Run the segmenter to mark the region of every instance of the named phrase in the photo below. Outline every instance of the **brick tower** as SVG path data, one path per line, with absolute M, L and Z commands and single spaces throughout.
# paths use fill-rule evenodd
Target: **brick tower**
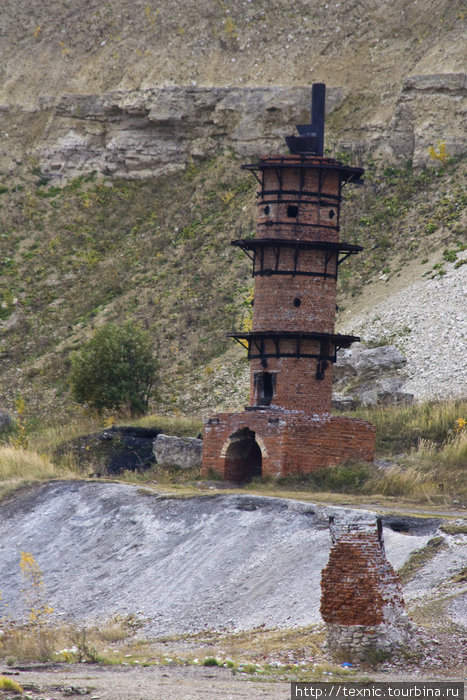
M 217 415 L 210 418 L 205 424 L 203 448 L 203 473 L 213 470 L 228 480 L 240 482 L 258 475 L 284 476 L 293 473 L 305 473 L 351 458 L 372 460 L 374 448 L 374 428 L 364 421 L 331 415 L 333 365 L 338 348 L 346 348 L 359 338 L 334 333 L 338 267 L 348 256 L 360 252 L 361 247 L 339 241 L 340 206 L 343 184 L 360 182 L 364 171 L 323 156 L 325 87 L 322 83 L 313 86 L 311 124 L 297 126 L 299 135 L 285 138 L 291 154 L 265 157 L 242 168 L 252 171 L 259 183 L 257 233 L 255 238 L 233 241 L 232 245 L 239 247 L 252 259 L 255 283 L 252 332 L 229 334 L 247 349 L 250 366 L 250 404 L 243 413 Z

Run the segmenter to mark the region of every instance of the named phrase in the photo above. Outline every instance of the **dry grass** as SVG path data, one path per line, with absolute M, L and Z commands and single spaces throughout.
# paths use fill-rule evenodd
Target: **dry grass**
M 409 449 L 417 449 L 421 440 L 435 443 L 439 446 L 444 443 L 453 435 L 458 419 L 467 416 L 467 400 L 458 400 L 457 401 L 429 402 L 421 404 L 399 405 L 384 407 L 360 409 L 351 414 L 366 419 L 375 425 L 377 442 L 376 449 L 379 454 L 396 454 Z
M 17 662 L 30 661 L 37 661 L 44 662 L 53 659 L 53 651 L 55 647 L 59 647 L 66 637 L 61 628 L 53 628 L 45 627 L 41 629 L 34 625 L 9 625 L 8 622 L 3 620 L 4 634 L 0 641 L 0 658 L 4 658 L 13 659 Z
M 34 625 L 10 626 L 0 641 L 0 659 L 7 659 L 9 665 L 34 661 L 52 661 L 66 663 L 85 662 L 107 664 L 144 665 L 163 664 L 221 666 L 231 669 L 232 673 L 241 673 L 274 678 L 304 680 L 306 676 L 317 680 L 329 680 L 330 676 L 342 677 L 348 674 L 347 670 L 326 661 L 323 646 L 325 633 L 323 625 L 294 629 L 267 629 L 263 627 L 244 632 L 224 633 L 209 631 L 197 634 L 173 636 L 149 640 L 136 633 L 141 623 L 131 617 L 114 617 L 103 625 L 85 629 L 74 625 L 48 626 L 43 628 L 40 635 Z
M 59 445 L 80 436 L 96 432 L 105 428 L 105 419 L 96 415 L 83 412 L 72 420 L 57 422 L 53 424 L 40 426 L 28 435 L 28 442 L 31 449 L 43 454 L 52 454 L 53 450 Z
M 465 633 L 465 628 L 453 621 L 449 614 L 447 614 L 447 608 L 455 601 L 462 598 L 464 592 L 457 592 L 442 595 L 432 598 L 427 602 L 418 602 L 410 606 L 408 611 L 411 619 L 418 625 L 428 630 L 438 633 L 443 633 L 458 632 L 463 636 Z
M 11 691 L 22 694 L 24 692 L 21 686 L 17 683 L 11 679 L 0 675 L 0 690 Z
M 45 456 L 32 451 L 10 447 L 0 447 L 0 497 L 23 485 L 37 481 L 42 481 L 52 479 L 69 479 L 77 477 L 76 473 L 69 468 L 57 466 Z
M 293 629 L 269 629 L 264 626 L 241 632 L 226 632 L 208 631 L 190 635 L 179 635 L 162 637 L 153 641 L 153 649 L 163 659 L 175 659 L 210 666 L 225 666 L 235 671 L 250 673 L 282 673 L 286 671 L 296 671 L 325 663 L 325 656 L 322 648 L 325 637 L 324 625 L 314 625 L 308 627 Z
M 139 427 L 154 428 L 159 430 L 165 434 L 174 435 L 181 437 L 192 437 L 202 433 L 203 427 L 203 421 L 196 416 L 187 416 L 179 414 L 173 415 L 151 414 L 137 420 L 132 419 L 131 424 Z M 125 425 L 120 420 L 118 424 Z
M 461 434 L 451 434 L 441 445 L 425 439 L 420 440 L 417 447 L 413 449 L 396 465 L 385 470 L 363 486 L 363 491 L 398 497 L 405 497 L 421 499 L 426 502 L 445 502 L 462 501 L 467 498 L 467 483 L 465 477 L 465 469 L 467 465 L 467 434 L 464 430 Z
M 146 658 L 151 656 L 150 652 L 145 652 L 146 640 L 133 639 L 141 624 L 134 616 L 116 616 L 102 624 L 89 628 L 83 628 L 73 624 L 54 625 L 49 622 L 45 624 L 14 624 L 6 619 L 1 621 L 4 633 L 0 640 L 0 658 L 12 660 L 18 663 L 35 661 L 88 662 L 119 663 L 131 657 L 141 658 L 142 653 Z

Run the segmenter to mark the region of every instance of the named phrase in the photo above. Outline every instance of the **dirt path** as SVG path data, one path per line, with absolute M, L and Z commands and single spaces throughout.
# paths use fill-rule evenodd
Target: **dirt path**
M 290 697 L 290 684 L 284 682 L 256 681 L 243 674 L 233 675 L 229 669 L 203 667 L 155 666 L 141 668 L 105 667 L 75 664 L 71 665 L 36 666 L 27 671 L 23 670 L 10 677 L 21 685 L 33 700 L 61 700 L 66 697 L 83 697 L 92 700 L 253 700 L 284 700 Z
M 21 685 L 28 696 L 34 700 L 58 700 L 81 697 L 93 700 L 288 700 L 290 696 L 290 683 L 268 679 L 258 680 L 244 674 L 233 675 L 229 669 L 216 667 L 210 668 L 191 666 L 112 667 L 83 664 L 48 664 L 31 666 L 28 670 L 23 666 L 21 671 L 7 670 L 2 673 L 15 674 L 10 677 Z M 371 680 L 392 682 L 401 681 L 444 680 L 444 675 L 425 674 L 396 671 L 389 673 L 370 673 Z M 356 677 L 347 680 L 360 680 Z M 457 680 L 462 680 L 460 673 Z M 452 674 L 448 677 L 453 680 Z

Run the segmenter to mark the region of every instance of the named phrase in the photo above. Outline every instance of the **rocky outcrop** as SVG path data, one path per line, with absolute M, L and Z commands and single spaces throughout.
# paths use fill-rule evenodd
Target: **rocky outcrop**
M 116 177 L 142 178 L 163 175 L 182 169 L 190 159 L 205 158 L 225 149 L 232 149 L 241 156 L 252 156 L 264 152 L 270 152 L 282 145 L 284 135 L 294 128 L 294 124 L 309 120 L 310 88 L 257 87 L 238 88 L 218 87 L 209 88 L 173 86 L 140 90 L 117 91 L 101 95 L 64 95 L 53 105 L 45 98 L 42 103 L 43 109 L 51 112 L 51 118 L 41 138 L 38 150 L 42 171 L 45 175 L 70 177 L 93 171 Z M 343 88 L 330 88 L 327 93 L 327 112 L 331 112 L 341 105 L 345 94 Z
M 189 469 L 201 467 L 202 440 L 190 437 L 184 438 L 159 434 L 153 444 L 153 449 L 158 465 L 162 467 L 171 467 L 176 466 L 183 469 Z
M 413 399 L 413 395 L 403 391 L 404 379 L 403 369 L 407 361 L 405 357 L 392 345 L 369 348 L 362 343 L 354 343 L 349 349 L 340 351 L 334 369 L 334 379 L 333 408 L 340 410 L 351 410 L 361 405 L 388 405 L 398 403 L 410 403 Z
M 9 131 L 10 172 L 23 155 L 13 147 L 18 137 L 24 141 L 24 133 L 28 133 L 27 154 L 38 160 L 43 175 L 56 179 L 73 177 L 94 171 L 111 177 L 142 178 L 165 175 L 184 168 L 189 160 L 207 158 L 225 150 L 231 150 L 243 158 L 284 149 L 283 136 L 294 131 L 295 125 L 309 120 L 310 87 L 217 87 L 165 86 L 131 90 L 122 90 L 99 94 L 65 94 L 58 98 L 42 97 L 37 109 L 17 105 L 1 106 L 2 118 Z M 387 123 L 363 124 L 357 135 L 352 129 L 340 128 L 337 149 L 361 153 L 368 151 L 398 161 L 410 159 L 417 167 L 436 162 L 430 155 L 430 147 L 437 149 L 442 142 L 448 157 L 460 155 L 467 150 L 467 140 L 464 135 L 466 77 L 464 72 L 408 76 L 403 83 L 392 114 Z M 349 96 L 346 88 L 329 86 L 326 97 L 328 115 L 345 104 Z
M 467 287 L 467 265 L 457 266 L 451 263 L 446 265 L 446 274 L 430 278 L 423 276 L 375 303 L 370 300 L 366 306 L 340 324 L 338 331 L 362 336 L 369 344 L 380 345 L 383 338 L 393 337 L 408 363 L 392 374 L 404 379 L 403 391 L 414 395 L 415 401 L 463 399 L 467 394 L 467 364 L 461 360 L 465 353 L 465 339 L 467 332 L 467 317 L 465 313 L 465 291 Z M 334 388 L 339 394 L 343 389 L 341 384 Z M 459 257 L 466 259 L 466 250 Z
M 126 470 L 139 471 L 151 468 L 155 461 L 152 449 L 152 443 L 159 433 L 158 429 L 153 429 L 133 427 L 113 427 L 98 433 L 82 436 L 60 445 L 56 451 L 56 456 L 60 457 L 71 455 L 78 463 L 82 469 L 86 469 L 95 476 L 119 474 Z
M 11 427 L 13 423 L 12 419 L 8 413 L 1 411 L 0 412 L 0 434 L 7 431 Z
M 402 89 L 397 101 L 393 118 L 390 124 L 389 145 L 394 155 L 398 158 L 410 157 L 415 167 L 421 167 L 436 163 L 436 158 L 430 157 L 430 148 L 434 148 L 437 154 L 442 143 L 447 157 L 461 156 L 467 149 L 467 138 L 465 134 L 467 74 L 463 73 L 437 73 L 422 75 L 410 75 L 403 82 Z

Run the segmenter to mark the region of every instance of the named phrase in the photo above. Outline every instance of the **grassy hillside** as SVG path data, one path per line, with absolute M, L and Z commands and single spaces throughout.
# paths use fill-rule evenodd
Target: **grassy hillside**
M 138 319 L 150 330 L 161 362 L 160 379 L 152 407 L 160 410 L 205 413 L 215 408 L 243 406 L 246 399 L 248 366 L 242 350 L 224 336 L 234 327 L 241 327 L 251 312 L 248 296 L 252 286 L 249 259 L 228 244 L 232 239 L 253 234 L 255 223 L 255 180 L 240 169 L 240 162 L 228 154 L 200 165 L 189 164 L 184 173 L 153 181 L 97 181 L 93 176 L 79 177 L 60 189 L 42 180 L 33 166 L 13 183 L 5 179 L 0 188 L 0 315 L 2 326 L 0 345 L 2 407 L 12 411 L 17 392 L 24 396 L 29 415 L 57 419 L 80 410 L 71 400 L 67 382 L 70 352 L 79 347 L 98 325 L 108 320 Z M 425 263 L 438 250 L 435 264 L 425 265 L 427 275 L 442 275 L 445 266 L 462 264 L 457 258 L 462 242 L 462 214 L 466 196 L 460 186 L 466 164 L 458 162 L 438 163 L 437 167 L 416 173 L 408 165 L 398 170 L 369 163 L 364 188 L 348 188 L 342 239 L 365 245 L 365 251 L 341 266 L 340 308 L 381 274 L 396 278 L 405 264 L 415 258 Z
M 13 3 L 3 3 L 2 16 L 4 31 L 0 52 L 1 102 L 29 105 L 41 97 L 70 92 L 98 93 L 113 89 L 143 88 L 164 83 L 174 84 L 225 85 L 309 84 L 312 78 L 344 85 L 354 92 L 353 112 L 362 115 L 369 99 L 380 115 L 384 112 L 406 74 L 463 70 L 463 56 L 459 50 L 465 7 L 461 0 L 418 0 L 417 4 L 402 0 L 384 0 L 376 5 L 370 0 L 349 0 L 324 4 L 315 0 L 279 0 L 275 2 L 234 0 L 176 0 L 156 2 L 149 0 L 114 0 L 111 4 L 96 0 L 56 0 L 53 4 L 36 0 L 18 0 Z
M 95 325 L 110 319 L 139 319 L 151 332 L 162 363 L 160 398 L 164 406 L 179 405 L 177 382 L 190 366 L 209 373 L 208 362 L 226 349 L 225 335 L 241 312 L 242 296 L 249 286 L 247 259 L 227 245 L 240 229 L 251 230 L 253 183 L 230 158 L 226 157 L 199 167 L 189 166 L 182 177 L 172 177 L 154 182 L 92 182 L 92 178 L 78 179 L 61 189 L 26 181 L 3 195 L 2 224 L 2 315 L 6 327 L 1 348 L 5 391 L 10 407 L 15 391 L 21 390 L 33 411 L 52 401 L 63 406 L 67 403 L 66 377 L 69 353 L 91 333 Z M 15 382 L 18 366 L 24 370 Z

